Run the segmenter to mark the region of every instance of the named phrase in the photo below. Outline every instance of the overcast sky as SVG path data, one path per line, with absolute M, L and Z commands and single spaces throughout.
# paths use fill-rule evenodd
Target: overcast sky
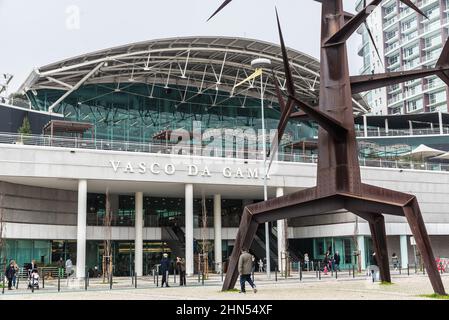
M 161 38 L 181 36 L 238 36 L 279 43 L 276 26 L 274 6 L 278 7 L 285 39 L 287 46 L 319 58 L 320 4 L 312 0 L 235 0 L 210 22 L 206 23 L 206 19 L 224 0 L 89 0 L 0 0 L 0 29 L 1 33 L 0 56 L 0 73 L 11 73 L 15 77 L 9 90 L 10 94 L 23 82 L 33 68 L 41 66 L 77 55 L 128 43 Z M 351 74 L 356 74 L 362 63 L 356 51 L 361 38 L 358 34 L 354 34 L 349 44 Z M 355 0 L 344 0 L 346 11 L 354 12 Z

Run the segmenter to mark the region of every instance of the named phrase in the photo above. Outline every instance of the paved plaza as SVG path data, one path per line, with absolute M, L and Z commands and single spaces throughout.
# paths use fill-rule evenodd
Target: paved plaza
M 371 278 L 364 275 L 353 276 L 343 272 L 338 274 L 338 280 L 330 275 L 323 275 L 320 281 L 314 272 L 303 274 L 302 282 L 297 275 L 286 279 L 279 277 L 275 282 L 275 274 L 268 280 L 265 274 L 255 274 L 255 280 L 258 290 L 255 295 L 247 286 L 247 294 L 241 294 L 237 292 L 221 292 L 221 277 L 215 275 L 204 281 L 199 282 L 197 277 L 188 278 L 188 287 L 179 287 L 179 283 L 173 283 L 173 277 L 171 276 L 169 288 L 161 288 L 156 286 L 153 277 L 143 277 L 138 279 L 137 290 L 129 278 L 114 278 L 112 291 L 108 283 L 103 283 L 101 279 L 90 280 L 88 288 L 86 292 L 84 282 L 78 283 L 71 281 L 67 287 L 67 280 L 61 281 L 61 292 L 57 291 L 57 280 L 45 280 L 45 287 L 33 292 L 26 288 L 26 281 L 20 281 L 18 290 L 5 290 L 4 294 L 0 295 L 0 300 L 8 299 L 15 300 L 152 300 L 291 300 L 398 300 L 429 299 L 421 296 L 434 293 L 426 275 L 420 274 L 397 274 L 392 276 L 393 285 L 384 285 L 377 282 L 372 282 Z M 442 278 L 447 291 L 449 287 L 449 274 L 443 274 Z

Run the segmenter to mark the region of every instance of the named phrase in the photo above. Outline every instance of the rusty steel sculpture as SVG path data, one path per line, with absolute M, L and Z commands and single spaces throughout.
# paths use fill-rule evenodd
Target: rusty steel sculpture
M 281 113 L 281 117 L 278 129 L 277 143 L 281 139 L 287 123 L 292 116 L 297 117 L 299 112 L 317 122 L 319 126 L 318 149 L 317 186 L 280 197 L 249 205 L 244 208 L 237 236 L 222 289 L 228 290 L 234 287 L 238 276 L 237 266 L 240 253 L 243 247 L 249 248 L 252 242 L 259 224 L 289 218 L 325 214 L 340 209 L 345 209 L 368 221 L 374 245 L 382 281 L 391 282 L 386 237 L 384 214 L 405 216 L 421 253 L 434 292 L 444 296 L 445 290 L 437 268 L 429 239 L 416 196 L 362 183 L 361 178 L 352 105 L 352 94 L 432 75 L 437 75 L 449 86 L 449 42 L 446 43 L 435 68 L 359 76 L 349 76 L 346 41 L 365 21 L 374 8 L 380 4 L 383 0 L 374 0 L 356 15 L 344 11 L 342 0 L 315 0 L 322 3 L 320 66 L 320 92 L 318 109 L 297 99 L 295 88 L 277 11 L 276 15 L 282 53 L 288 98 L 285 102 L 280 89 L 276 87 Z M 424 13 L 409 0 L 400 1 L 425 17 Z M 229 4 L 232 0 L 226 0 L 211 18 Z

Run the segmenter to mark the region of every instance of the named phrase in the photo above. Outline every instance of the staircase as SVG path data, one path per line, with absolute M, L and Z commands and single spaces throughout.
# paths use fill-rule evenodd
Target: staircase
M 163 239 L 168 239 L 164 242 L 166 242 L 168 246 L 171 250 L 173 255 L 172 259 L 176 257 L 185 257 L 185 234 L 181 227 L 177 226 L 168 226 L 162 228 L 163 235 Z
M 265 224 L 261 224 L 258 229 L 254 238 L 254 240 L 250 249 L 254 254 L 256 256 L 256 260 L 262 259 L 266 256 L 265 245 Z M 277 246 L 277 238 L 273 236 L 272 232 L 270 232 L 269 240 L 270 250 L 270 265 L 273 272 L 275 267 L 278 263 Z M 271 227 L 271 222 L 270 225 Z

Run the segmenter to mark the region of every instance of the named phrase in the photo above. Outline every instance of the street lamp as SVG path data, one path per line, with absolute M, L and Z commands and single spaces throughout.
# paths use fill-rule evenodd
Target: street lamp
M 263 151 L 264 177 L 263 179 L 264 183 L 264 200 L 267 201 L 268 200 L 267 189 L 267 169 L 266 162 L 267 158 L 266 145 L 265 124 L 264 109 L 264 97 L 263 74 L 263 68 L 271 68 L 271 60 L 264 58 L 258 58 L 251 61 L 251 66 L 255 68 L 255 72 L 244 80 L 234 86 L 232 92 L 238 87 L 247 82 L 251 80 L 255 79 L 260 75 L 261 93 L 261 111 L 262 129 Z M 268 278 L 271 278 L 270 269 L 271 269 L 270 264 L 269 237 L 269 222 L 265 222 L 265 236 L 266 256 L 267 266 L 266 270 Z
M 267 169 L 266 162 L 267 158 L 266 145 L 265 124 L 264 109 L 264 96 L 263 75 L 262 68 L 267 68 L 271 67 L 271 60 L 264 58 L 259 58 L 251 61 L 251 66 L 257 70 L 260 70 L 261 100 L 262 139 L 263 141 L 263 159 L 264 175 L 263 179 L 264 185 L 264 201 L 268 201 L 267 188 Z M 270 254 L 269 239 L 269 222 L 265 222 L 265 232 L 266 266 L 266 270 L 268 278 L 272 277 L 271 276 Z

